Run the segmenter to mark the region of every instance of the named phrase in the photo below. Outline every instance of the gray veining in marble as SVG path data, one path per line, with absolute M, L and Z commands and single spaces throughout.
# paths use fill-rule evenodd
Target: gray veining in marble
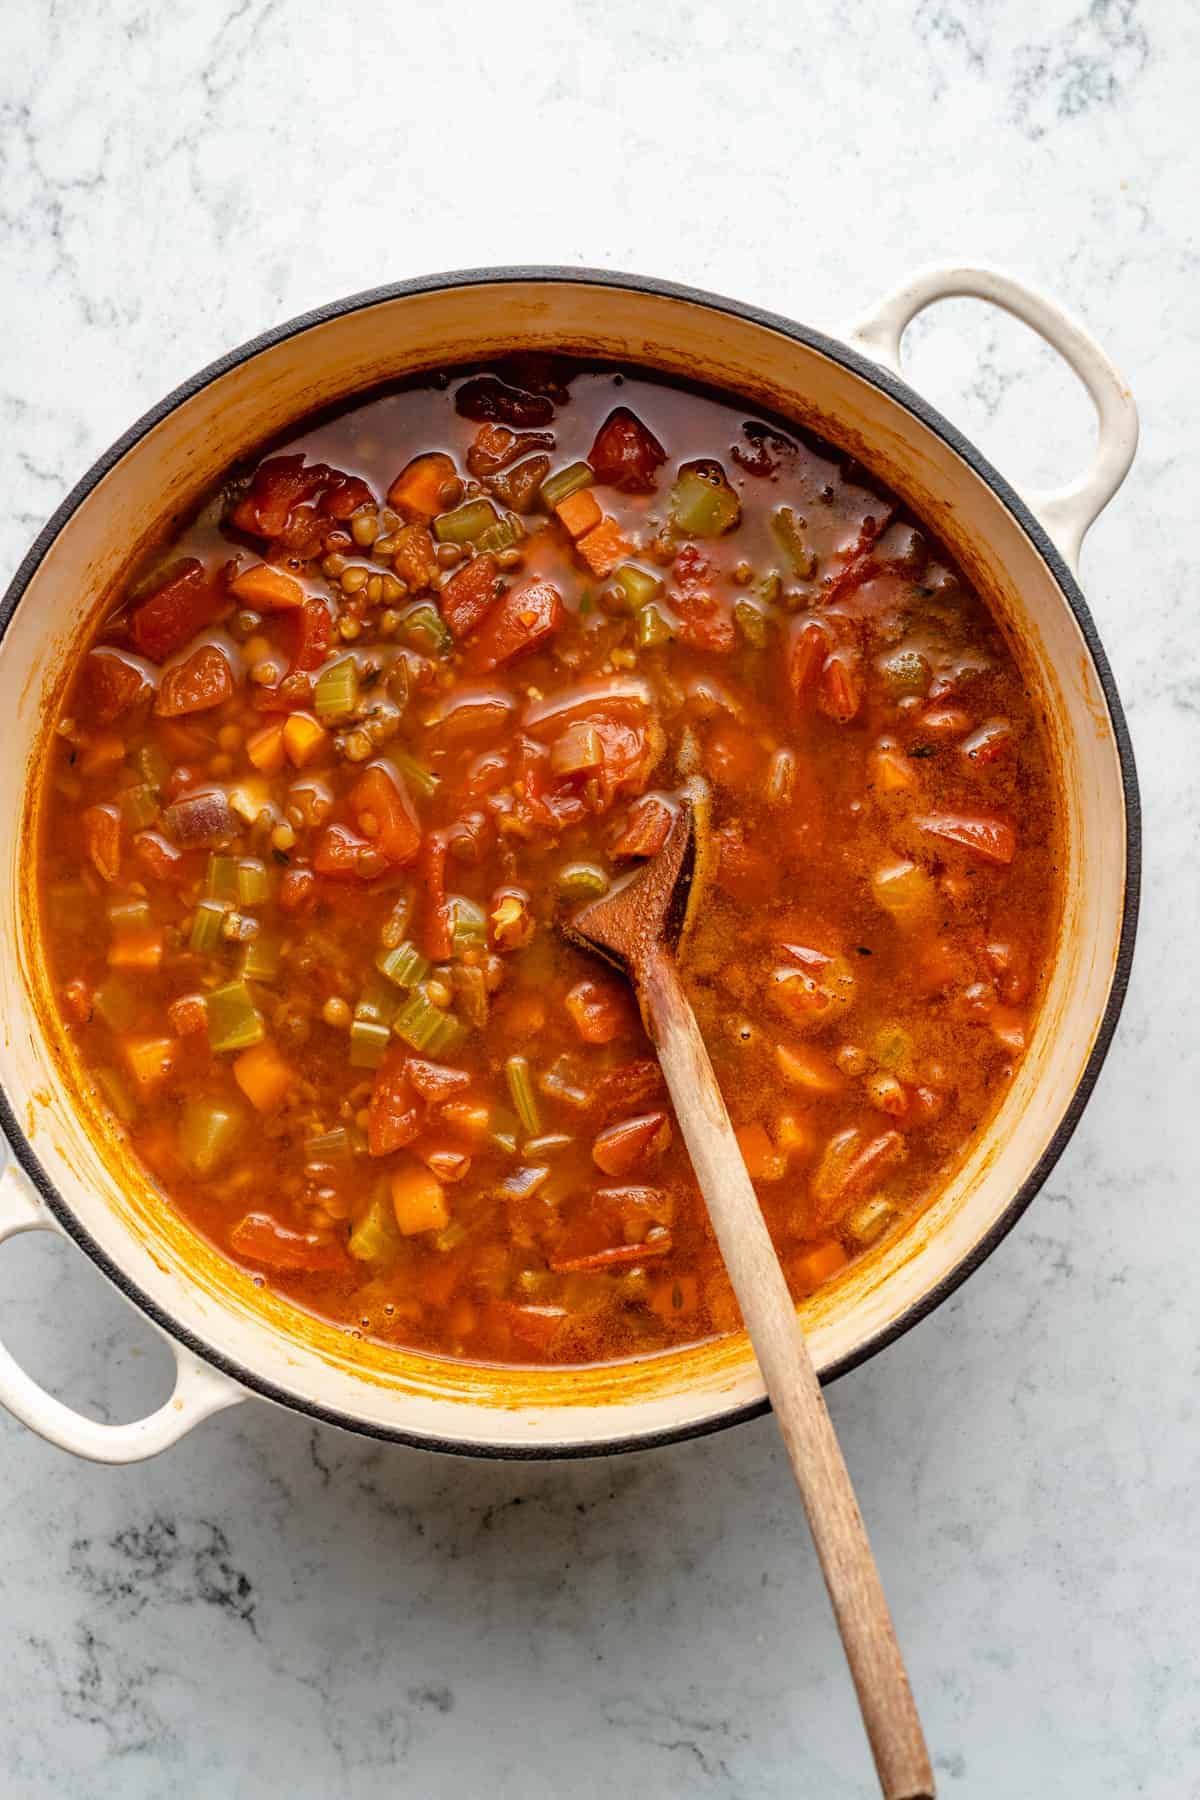
M 343 7 L 306 0 L 10 0 L 0 20 L 0 209 L 4 330 L 0 345 L 0 558 L 6 570 L 93 456 L 169 387 L 229 346 L 330 296 L 436 268 L 533 259 L 639 269 L 713 287 L 820 324 L 852 317 L 917 262 L 987 259 L 1043 285 L 1090 324 L 1134 384 L 1144 439 L 1132 478 L 1085 548 L 1084 580 L 1127 703 L 1144 781 L 1147 883 L 1138 965 L 1118 1042 L 1076 1139 L 1020 1229 L 949 1305 L 831 1395 L 923 1708 L 944 1796 L 983 1800 L 1200 1797 L 1196 1086 L 1197 743 L 1200 673 L 1194 566 L 1198 356 L 1196 86 L 1200 14 L 1190 0 L 842 0 L 807 5 L 558 0 L 522 5 Z M 74 1462 L 0 1417 L 1 1790 L 6 1797 L 391 1796 L 532 1800 L 622 1792 L 735 1800 L 864 1800 L 873 1782 L 827 1608 L 770 1422 L 637 1459 L 568 1466 L 489 1466 L 383 1449 L 255 1404 L 216 1419 L 153 1465 L 113 1472 Z M 1061 479 L 1087 451 L 1089 409 L 1067 374 L 1018 327 L 963 301 L 912 332 L 912 375 L 1018 481 Z M 104 1418 L 132 1417 L 165 1390 L 166 1354 L 72 1250 L 42 1241 L 9 1244 L 0 1258 L 3 1337 L 55 1389 Z

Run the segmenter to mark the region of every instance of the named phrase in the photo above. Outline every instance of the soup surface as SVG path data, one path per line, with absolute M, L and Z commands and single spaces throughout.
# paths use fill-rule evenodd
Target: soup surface
M 261 1281 L 349 1331 L 471 1359 L 572 1362 L 646 1353 L 737 1327 L 738 1317 L 654 1056 L 622 980 L 562 941 L 559 921 L 661 847 L 681 780 L 701 772 L 713 789 L 713 884 L 685 953 L 684 976 L 794 1295 L 811 1292 L 935 1193 L 1003 1092 L 1021 1055 L 1057 920 L 1056 805 L 1036 708 L 990 612 L 921 526 L 863 470 L 829 447 L 721 396 L 610 368 L 518 358 L 498 370 L 452 370 L 317 421 L 228 484 L 104 616 L 68 692 L 48 772 L 39 849 L 43 938 L 61 1011 L 84 1068 L 172 1208 Z

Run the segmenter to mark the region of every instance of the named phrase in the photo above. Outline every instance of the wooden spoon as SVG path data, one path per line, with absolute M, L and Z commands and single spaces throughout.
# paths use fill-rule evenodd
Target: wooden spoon
M 935 1788 L 923 1734 L 863 1520 L 790 1294 L 757 1201 L 695 1017 L 678 976 L 675 954 L 700 901 L 708 859 L 708 784 L 692 777 L 683 788 L 677 816 L 663 847 L 629 882 L 576 912 L 564 928 L 571 942 L 598 953 L 628 976 L 635 987 L 648 1033 L 655 1043 L 681 1130 L 748 1330 L 804 1505 L 852 1676 L 885 1800 L 933 1800 Z

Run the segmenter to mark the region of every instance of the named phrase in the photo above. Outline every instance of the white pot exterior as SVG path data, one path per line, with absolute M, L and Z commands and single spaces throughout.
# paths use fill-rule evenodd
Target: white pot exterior
M 149 1454 L 248 1389 L 360 1431 L 474 1453 L 539 1456 L 610 1450 L 706 1430 L 764 1404 L 762 1382 L 744 1336 L 615 1368 L 495 1372 L 363 1344 L 273 1301 L 189 1234 L 111 1141 L 73 1073 L 73 1053 L 54 1021 L 37 946 L 28 932 L 34 810 L 48 712 L 101 604 L 137 552 L 240 458 L 314 409 L 412 370 L 493 357 L 522 346 L 644 363 L 722 386 L 855 452 L 942 537 L 1006 625 L 1043 703 L 1064 797 L 1064 913 L 1055 966 L 1029 1047 L 999 1112 L 943 1193 L 923 1214 L 803 1306 L 802 1316 L 818 1369 L 827 1375 L 854 1364 L 922 1315 L 973 1268 L 1029 1201 L 1068 1137 L 1111 1035 L 1131 952 L 1137 871 L 1134 769 L 1115 692 L 1080 596 L 1047 531 L 1073 559 L 1082 532 L 1125 474 L 1137 434 L 1132 401 L 1094 344 L 1047 304 L 994 274 L 939 270 L 889 299 L 854 335 L 870 356 L 894 361 L 902 327 L 919 307 L 948 292 L 976 292 L 1018 312 L 1060 348 L 1090 387 L 1102 420 L 1099 454 L 1083 480 L 1035 503 L 1048 531 L 958 435 L 894 377 L 841 343 L 713 298 L 630 278 L 566 271 L 480 272 L 360 297 L 235 353 L 143 420 L 66 502 L 26 560 L 0 618 L 0 700 L 9 740 L 0 775 L 0 908 L 10 952 L 0 967 L 0 1085 L 8 1102 L 4 1124 L 21 1165 L 0 1184 L 0 1237 L 41 1225 L 62 1226 L 175 1342 L 181 1383 L 168 1407 L 134 1428 L 90 1427 L 41 1393 L 0 1349 L 0 1399 L 36 1429 L 79 1453 L 117 1461 Z

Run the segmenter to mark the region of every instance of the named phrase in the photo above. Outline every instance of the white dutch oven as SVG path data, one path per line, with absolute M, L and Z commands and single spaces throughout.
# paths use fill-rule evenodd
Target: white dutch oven
M 31 1428 L 70 1451 L 115 1463 L 160 1452 L 208 1415 L 258 1394 L 301 1412 L 381 1438 L 476 1454 L 547 1456 L 625 1449 L 697 1434 L 763 1409 L 762 1382 L 744 1336 L 616 1368 L 493 1371 L 358 1343 L 275 1302 L 215 1257 L 169 1214 L 104 1126 L 54 1018 L 28 901 L 45 721 L 95 612 L 141 548 L 191 507 L 231 463 L 312 410 L 408 372 L 532 347 L 640 363 L 719 385 L 803 424 L 858 455 L 944 539 L 1001 617 L 1042 700 L 1061 781 L 1064 812 L 1064 918 L 1054 968 L 1029 1049 L 995 1119 L 934 1205 L 803 1307 L 816 1366 L 828 1378 L 860 1362 L 928 1312 L 982 1260 L 1027 1205 L 1071 1135 L 1114 1028 L 1132 953 L 1139 864 L 1136 784 L 1132 753 L 1108 665 L 1073 574 L 1083 534 L 1123 480 L 1136 447 L 1136 408 L 1120 377 L 1090 338 L 1055 307 L 1002 275 L 942 268 L 919 275 L 838 340 L 715 296 L 636 278 L 570 270 L 515 269 L 439 276 L 356 297 L 277 329 L 207 369 L 148 414 L 95 466 L 54 516 L 24 561 L 0 613 L 0 703 L 10 736 L 0 781 L 0 893 L 7 955 L 0 970 L 0 1108 L 14 1156 L 0 1179 L 0 1240 L 31 1228 L 64 1231 L 169 1339 L 179 1370 L 173 1397 L 154 1415 L 123 1427 L 93 1423 L 50 1397 L 0 1348 L 0 1401 Z M 899 340 L 910 319 L 936 299 L 969 293 L 1021 317 L 1064 356 L 1088 389 L 1099 415 L 1098 449 L 1086 474 L 1057 492 L 1019 497 L 962 436 L 899 379 Z

